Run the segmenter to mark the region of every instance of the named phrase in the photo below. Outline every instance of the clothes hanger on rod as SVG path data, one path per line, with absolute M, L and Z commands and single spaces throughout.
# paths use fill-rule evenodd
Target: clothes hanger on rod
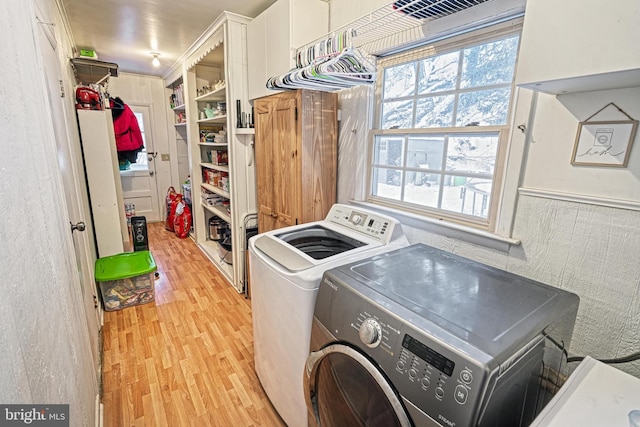
M 355 30 L 345 30 L 314 45 L 297 51 L 296 60 L 298 67 L 281 76 L 270 77 L 267 82 L 267 89 L 310 89 L 328 91 L 338 90 L 364 84 L 372 84 L 375 80 L 377 73 L 376 66 L 357 49 L 352 47 L 352 42 Z

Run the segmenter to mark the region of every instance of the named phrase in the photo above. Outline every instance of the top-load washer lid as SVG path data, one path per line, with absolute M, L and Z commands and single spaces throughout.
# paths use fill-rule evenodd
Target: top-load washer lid
M 319 260 L 351 250 L 365 245 L 366 243 L 328 229 L 319 224 L 306 228 L 293 230 L 275 235 L 278 238 L 314 259 Z
M 441 338 L 455 337 L 486 353 L 494 356 L 516 346 L 522 345 L 521 339 L 530 340 L 566 310 L 577 310 L 578 300 L 577 295 L 422 244 L 407 247 L 342 266 L 329 271 L 324 275 L 358 290 L 369 288 L 381 296 L 388 308 L 403 307 L 413 317 L 413 322 L 424 324 L 427 330 L 432 329 L 435 323 L 443 332 Z M 393 302 L 390 306 L 388 300 Z
M 252 238 L 251 243 L 255 248 L 290 272 L 298 272 L 336 260 L 342 255 L 359 253 L 371 249 L 397 242 L 408 243 L 397 220 L 390 217 L 359 208 L 341 204 L 334 204 L 330 210 L 325 220 L 268 231 Z
M 362 241 L 322 226 L 321 221 L 305 226 L 286 227 L 281 233 L 273 233 L 257 236 L 255 240 L 255 247 L 287 269 L 294 272 L 310 268 L 333 256 L 376 243 Z

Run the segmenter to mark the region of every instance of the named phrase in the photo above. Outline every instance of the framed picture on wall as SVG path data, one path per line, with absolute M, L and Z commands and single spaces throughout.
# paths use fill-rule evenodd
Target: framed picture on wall
M 621 167 L 626 167 L 638 124 L 638 120 L 627 120 L 623 121 L 586 121 L 579 124 L 578 130 L 574 147 L 571 164 L 575 165 L 596 166 Z

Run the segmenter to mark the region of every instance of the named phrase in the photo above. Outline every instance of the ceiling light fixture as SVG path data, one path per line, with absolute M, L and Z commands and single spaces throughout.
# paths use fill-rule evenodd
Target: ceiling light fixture
M 156 52 L 152 52 L 151 55 L 153 56 L 152 65 L 156 67 L 158 67 L 160 66 L 160 62 L 158 58 L 158 57 L 160 54 Z

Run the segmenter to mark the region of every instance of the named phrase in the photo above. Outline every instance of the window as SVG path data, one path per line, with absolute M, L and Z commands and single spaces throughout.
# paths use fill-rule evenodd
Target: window
M 137 120 L 140 129 L 143 142 L 143 148 L 137 155 L 136 161 L 136 165 L 139 165 L 139 169 L 143 169 L 147 170 L 148 168 L 147 151 L 147 147 L 145 131 L 144 120 L 144 116 L 142 112 L 135 111 L 134 114 Z
M 377 123 L 371 143 L 371 158 L 369 188 L 369 201 L 393 206 L 401 209 L 464 223 L 487 229 L 491 227 L 497 204 L 497 189 L 500 184 L 504 151 L 508 135 L 514 74 L 520 35 L 511 28 L 507 31 L 466 35 L 464 40 L 447 41 L 381 60 L 376 97 L 379 105 Z
M 149 155 L 154 156 L 153 147 L 153 140 L 151 131 L 150 118 L 151 113 L 149 106 L 143 105 L 138 105 L 131 103 L 129 106 L 133 112 L 140 129 L 143 142 L 143 148 L 137 155 L 136 162 L 131 164 L 129 169 L 120 171 L 121 175 L 126 176 L 138 174 L 147 174 L 153 171 L 153 162 L 149 162 Z

